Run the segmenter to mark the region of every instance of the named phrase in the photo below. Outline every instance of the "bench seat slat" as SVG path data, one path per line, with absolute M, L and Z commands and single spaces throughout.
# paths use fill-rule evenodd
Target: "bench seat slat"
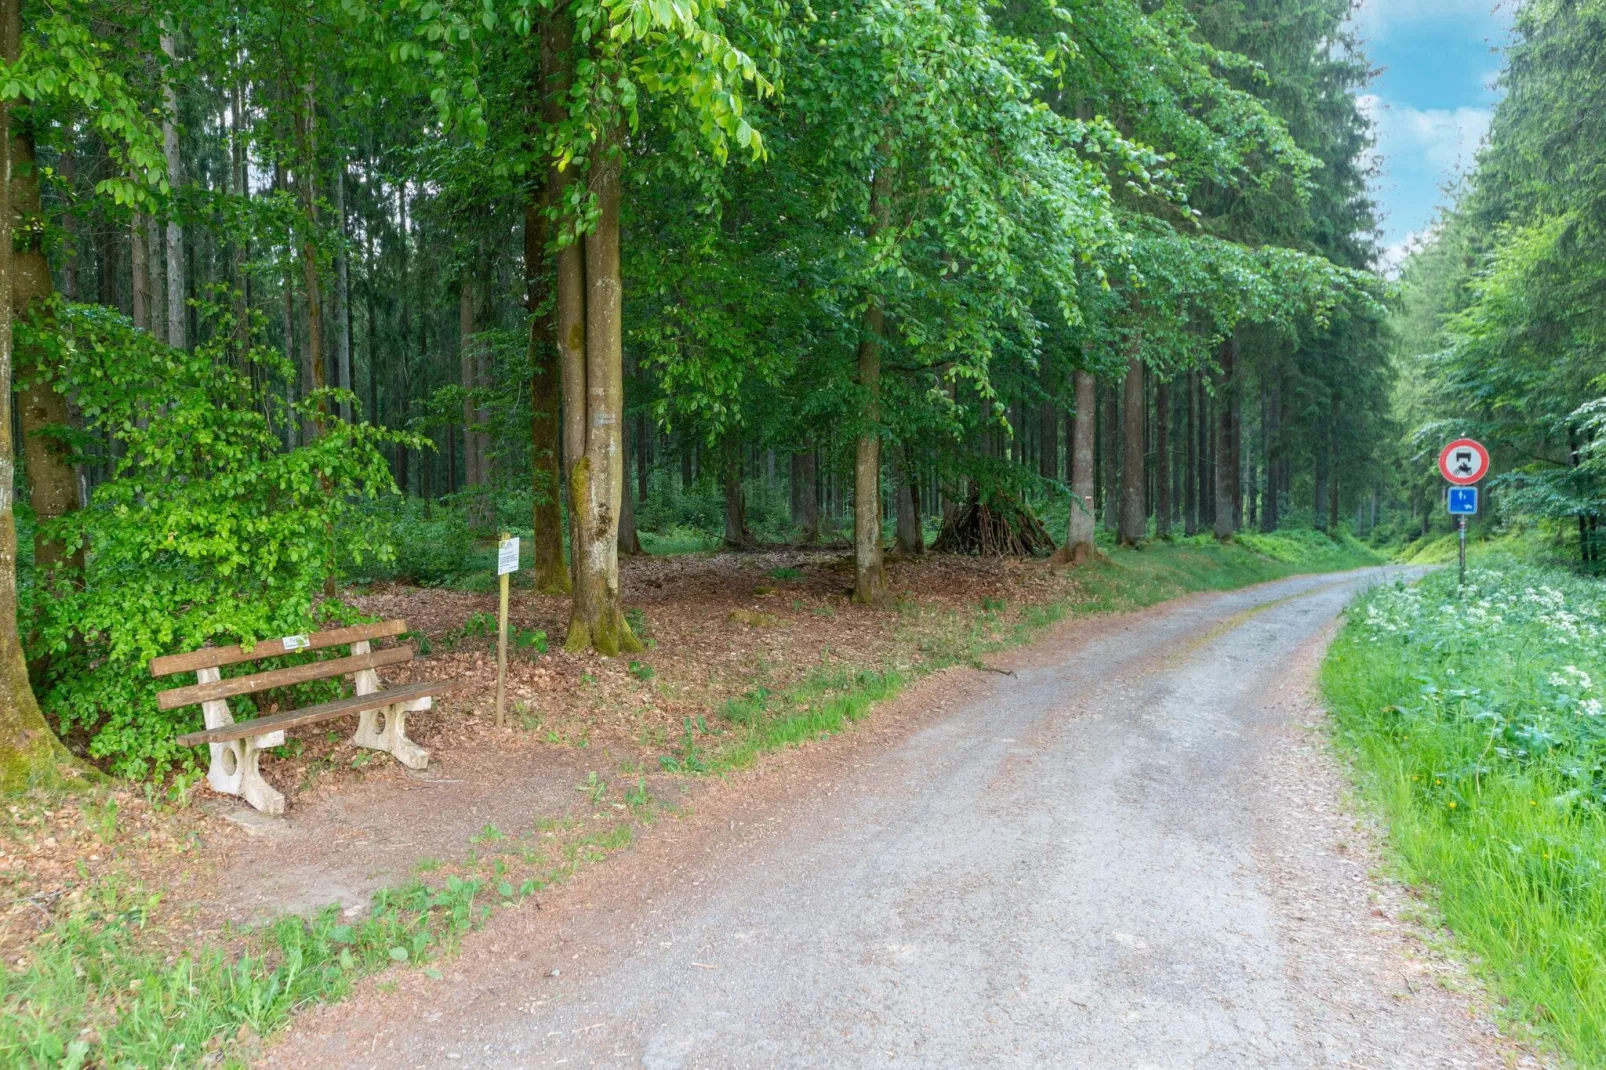
M 210 683 L 190 685 L 161 692 L 157 696 L 159 710 L 168 710 L 203 702 L 357 672 L 364 669 L 378 668 L 407 662 L 415 656 L 411 646 L 398 647 L 229 678 Z
M 177 673 L 217 667 L 282 655 L 287 652 L 283 646 L 285 638 L 306 640 L 305 646 L 297 642 L 295 650 L 313 650 L 398 635 L 408 630 L 404 618 L 380 622 L 315 632 L 303 637 L 285 637 L 261 640 L 248 651 L 238 645 L 225 647 L 209 647 L 181 654 L 158 657 L 151 662 L 151 675 L 156 678 Z
M 409 684 L 363 696 L 357 696 L 208 729 L 181 735 L 177 741 L 182 745 L 196 745 L 233 740 L 301 726 L 429 696 L 450 692 L 465 686 L 465 681 L 456 680 Z

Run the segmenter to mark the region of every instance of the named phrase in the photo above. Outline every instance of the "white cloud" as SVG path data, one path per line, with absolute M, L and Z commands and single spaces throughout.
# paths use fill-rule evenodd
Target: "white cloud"
M 1388 246 L 1381 251 L 1373 265 L 1375 269 L 1390 279 L 1397 278 L 1405 259 L 1414 251 L 1429 244 L 1438 232 L 1440 224 L 1436 221 L 1423 229 L 1409 233 L 1399 241 Z
M 1381 156 L 1385 169 L 1394 170 L 1403 166 L 1416 170 L 1424 164 L 1430 169 L 1443 173 L 1446 179 L 1469 171 L 1492 119 L 1493 109 L 1485 107 L 1461 107 L 1453 109 L 1421 109 L 1389 102 L 1374 94 L 1366 94 L 1358 98 L 1361 109 L 1373 122 L 1377 138 L 1376 152 Z
M 1509 0 L 1361 0 L 1352 16 L 1352 25 L 1364 40 L 1375 41 L 1385 40 L 1400 28 L 1422 23 L 1447 21 L 1476 22 L 1502 26 L 1508 23 L 1513 5 Z

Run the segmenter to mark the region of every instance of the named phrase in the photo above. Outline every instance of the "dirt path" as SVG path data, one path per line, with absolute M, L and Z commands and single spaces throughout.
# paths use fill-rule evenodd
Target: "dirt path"
M 410 970 L 302 1019 L 265 1061 L 295 1067 L 1097 1066 L 1120 1067 L 1498 1066 L 1532 1062 L 1481 1018 L 1458 970 L 1426 950 L 1398 915 L 1408 900 L 1368 877 L 1372 847 L 1341 803 L 1342 779 L 1316 728 L 1311 676 L 1340 607 L 1373 572 L 1300 578 L 1071 627 L 1002 663 L 1013 675 L 952 671 L 927 680 L 851 736 L 779 757 L 755 774 L 700 794 L 692 817 L 665 823 L 634 848 L 539 902 L 497 917 L 436 980 Z

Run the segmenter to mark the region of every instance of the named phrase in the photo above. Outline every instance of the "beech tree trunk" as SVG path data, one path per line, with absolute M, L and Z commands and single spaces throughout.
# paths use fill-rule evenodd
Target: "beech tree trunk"
M 634 498 L 630 488 L 631 478 L 630 470 L 633 456 L 628 434 L 626 435 L 621 459 L 623 465 L 621 505 L 617 545 L 619 553 L 627 555 L 638 555 L 643 553 L 635 520 Z
M 1184 462 L 1183 482 L 1184 486 L 1184 532 L 1187 537 L 1197 534 L 1199 526 L 1197 435 L 1196 431 L 1198 395 L 1197 373 L 1191 370 L 1187 375 L 1185 391 Z
M 572 335 L 564 349 L 565 408 L 572 413 L 580 448 L 567 455 L 572 523 L 573 592 L 570 625 L 564 648 L 572 652 L 594 649 L 609 656 L 643 649 L 624 618 L 620 594 L 617 539 L 624 482 L 623 440 L 622 294 L 620 268 L 621 150 L 617 131 L 598 144 L 590 178 L 599 217 L 585 238 L 580 272 L 559 262 L 560 338 L 565 326 L 563 312 L 583 307 L 583 348 L 575 349 Z M 583 277 L 583 287 L 578 294 L 562 292 Z
M 83 551 L 67 555 L 62 544 L 46 537 L 44 525 L 79 508 L 78 475 L 69 461 L 70 451 L 61 434 L 70 423 L 67 399 L 52 383 L 39 381 L 38 369 L 20 361 L 15 365 L 20 383 L 17 390 L 20 431 L 31 504 L 38 522 L 34 546 L 36 570 L 57 572 L 54 582 L 74 582 L 83 574 Z M 43 245 L 43 227 L 28 226 L 23 245 L 12 252 L 10 315 L 28 316 L 31 304 L 48 301 L 54 291 L 51 270 Z M 11 177 L 9 197 L 13 217 L 32 223 L 43 214 L 32 132 L 20 127 L 10 141 Z M 10 423 L 0 425 L 9 436 Z
M 42 715 L 31 686 L 18 627 L 17 600 L 17 554 L 13 491 L 16 473 L 12 434 L 13 301 L 0 300 L 0 790 L 12 791 L 61 779 L 61 775 L 78 772 Z M 17 170 L 12 154 L 10 106 L 0 98 L 0 228 L 0 295 L 13 289 L 13 240 L 14 216 L 10 190 Z M 13 64 L 17 60 L 20 35 L 20 0 L 0 0 L 0 57 Z
M 745 498 L 742 485 L 741 458 L 741 447 L 739 442 L 729 442 L 724 448 L 724 463 L 722 477 L 722 489 L 725 506 L 723 541 L 726 548 L 734 550 L 750 549 L 753 541 L 745 523 Z
M 856 442 L 854 517 L 855 584 L 853 599 L 862 604 L 878 604 L 885 592 L 885 575 L 881 542 L 880 451 L 880 402 L 881 344 L 885 328 L 884 312 L 873 289 L 867 296 L 857 356 L 859 385 L 865 394 L 863 423 Z M 891 167 L 884 152 L 871 182 L 869 242 L 873 244 L 890 223 Z
M 1070 509 L 1066 544 L 1061 553 L 1061 559 L 1078 565 L 1094 555 L 1095 520 L 1094 513 L 1096 395 L 1094 375 L 1078 368 L 1073 374 L 1074 407 L 1072 452 L 1069 459 L 1072 499 Z
M 1236 336 L 1224 340 L 1219 355 L 1220 368 L 1216 426 L 1214 535 L 1218 540 L 1230 541 L 1234 535 L 1235 497 L 1238 480 L 1236 465 L 1236 452 L 1233 446 L 1233 407 L 1230 401 L 1231 392 L 1235 389 L 1234 379 L 1238 345 Z
M 1156 383 L 1154 429 L 1156 504 L 1155 510 L 1157 538 L 1170 538 L 1173 506 L 1170 443 L 1171 396 L 1169 382 L 1161 380 Z
M 533 578 L 536 590 L 548 594 L 567 593 L 571 588 L 571 576 L 563 561 L 563 515 L 560 498 L 560 374 L 556 329 L 556 308 L 553 292 L 554 263 L 548 252 L 551 231 L 546 210 L 560 192 L 565 177 L 550 164 L 541 184 L 526 195 L 524 222 L 524 256 L 529 332 L 528 357 L 530 362 L 532 425 Z M 550 53 L 550 34 L 541 35 L 539 109 L 548 122 L 557 120 L 562 106 L 558 98 L 558 59 Z

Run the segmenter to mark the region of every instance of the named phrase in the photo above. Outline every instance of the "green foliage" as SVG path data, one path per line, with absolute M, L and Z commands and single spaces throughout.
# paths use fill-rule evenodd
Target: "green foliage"
M 77 398 L 87 433 L 79 442 L 115 442 L 112 477 L 97 487 L 88 506 L 56 521 L 47 532 L 84 556 L 83 582 L 59 582 L 37 573 L 23 603 L 38 625 L 33 652 L 48 659 L 41 704 L 67 734 L 85 737 L 88 753 L 127 777 L 195 766 L 195 751 L 175 745 L 173 736 L 201 725 L 198 708 L 158 712 L 149 660 L 213 643 L 248 643 L 356 620 L 353 610 L 326 596 L 326 585 L 343 567 L 386 556 L 387 548 L 352 505 L 392 486 L 379 445 L 406 438 L 317 413 L 331 397 L 311 398 L 298 407 L 263 408 L 244 375 L 211 343 L 187 352 L 166 347 L 104 307 L 60 304 L 50 310 L 54 325 L 19 324 L 18 347 L 64 391 Z M 279 433 L 286 419 L 323 419 L 325 432 L 305 445 L 286 451 Z M 253 348 L 247 367 L 273 368 L 276 355 Z
M 1606 965 L 1599 955 L 1606 933 L 1606 754 L 1606 586 L 1559 571 L 1492 559 L 1468 572 L 1468 585 L 1458 593 L 1453 569 L 1435 573 L 1416 585 L 1394 584 L 1359 599 L 1323 667 L 1323 685 L 1337 719 L 1340 740 L 1356 759 L 1363 786 L 1388 822 L 1390 848 L 1407 880 L 1430 887 L 1447 925 L 1527 1019 L 1584 1067 L 1606 1060 Z

